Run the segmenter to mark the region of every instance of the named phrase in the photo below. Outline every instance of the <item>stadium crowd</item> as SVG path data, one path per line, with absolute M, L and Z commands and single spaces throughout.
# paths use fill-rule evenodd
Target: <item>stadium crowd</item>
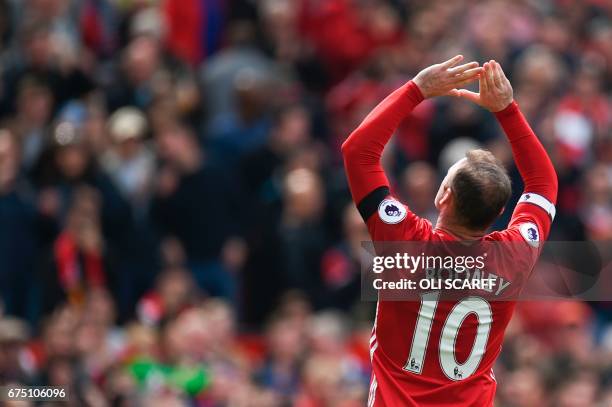
M 71 406 L 364 406 L 370 372 L 368 344 L 374 304 L 360 301 L 360 249 L 368 230 L 351 202 L 339 151 L 340 144 L 377 102 L 424 67 L 460 52 L 469 60 L 498 60 L 510 76 L 517 100 L 554 161 L 561 185 L 551 240 L 609 240 L 612 235 L 612 3 L 602 0 L 443 1 L 367 0 L 0 0 L 0 383 L 68 386 Z M 497 367 L 499 407 L 606 407 L 612 404 L 612 307 L 610 302 L 551 301 L 519 304 Z M 484 145 L 508 165 L 517 199 L 522 187 L 507 144 L 492 115 L 465 101 L 443 98 L 423 102 L 401 127 L 384 159 L 397 194 L 418 214 L 435 221 L 434 195 L 441 175 L 468 148 Z M 510 211 L 495 226 L 504 227 Z

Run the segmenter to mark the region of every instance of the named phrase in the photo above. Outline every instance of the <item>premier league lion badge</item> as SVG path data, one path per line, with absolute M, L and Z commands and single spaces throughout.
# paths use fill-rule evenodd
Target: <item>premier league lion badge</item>
M 406 208 L 401 203 L 394 199 L 386 199 L 381 202 L 379 206 L 378 211 L 379 216 L 384 223 L 391 224 L 396 224 L 400 222 L 406 218 L 407 212 Z

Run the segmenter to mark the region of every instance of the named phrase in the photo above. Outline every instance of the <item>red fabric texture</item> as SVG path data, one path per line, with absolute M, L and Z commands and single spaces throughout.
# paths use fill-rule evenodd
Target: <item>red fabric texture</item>
M 86 285 L 97 287 L 105 285 L 105 278 L 102 259 L 100 255 L 96 253 L 80 253 L 77 245 L 73 237 L 68 232 L 63 232 L 57 239 L 54 245 L 54 256 L 56 261 L 60 285 L 68 292 Z M 80 264 L 80 254 L 82 254 L 83 264 Z
M 168 28 L 167 41 L 167 45 L 174 55 L 194 65 L 200 62 L 202 58 L 201 35 L 201 28 L 203 23 L 205 10 L 201 6 L 201 0 L 166 0 L 164 3 L 165 20 Z

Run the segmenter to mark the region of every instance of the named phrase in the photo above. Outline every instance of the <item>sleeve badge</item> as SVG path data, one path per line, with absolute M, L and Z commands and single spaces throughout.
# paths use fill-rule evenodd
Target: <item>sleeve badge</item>
M 539 231 L 537 225 L 531 222 L 527 222 L 529 223 L 524 223 L 520 225 L 519 229 L 522 236 L 528 244 L 535 248 L 539 247 L 540 237 Z
M 398 224 L 406 218 L 407 212 L 405 206 L 398 201 L 394 199 L 384 199 L 380 204 L 378 208 L 378 214 L 380 218 L 384 223 L 389 224 Z

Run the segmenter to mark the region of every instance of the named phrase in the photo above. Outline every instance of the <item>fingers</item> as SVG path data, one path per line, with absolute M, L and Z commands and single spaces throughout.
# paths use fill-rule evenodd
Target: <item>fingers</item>
M 500 73 L 502 80 L 507 80 L 507 76 L 506 78 L 503 68 L 502 69 L 501 64 L 497 63 L 497 64 L 499 68 Z
M 473 68 L 478 67 L 479 63 L 475 61 L 473 61 L 468 63 L 461 65 L 448 69 L 448 72 L 452 74 L 460 74 L 468 70 Z
M 480 94 L 463 89 L 459 89 L 455 95 L 452 96 L 457 96 L 473 102 L 477 104 L 481 103 L 480 102 Z
M 441 69 L 448 69 L 456 65 L 464 59 L 463 55 L 457 55 L 452 58 L 446 61 L 439 65 L 443 68 Z
M 507 77 L 506 77 L 504 72 L 503 69 L 500 64 L 497 64 L 499 70 L 500 78 L 502 83 L 502 87 L 504 88 L 511 87 L 510 82 Z
M 459 97 L 460 95 L 460 90 L 456 89 L 451 89 L 447 94 L 448 96 Z
M 484 64 L 485 75 L 486 83 L 488 91 L 492 91 L 495 87 L 493 63 L 492 61 L 488 61 L 490 62 Z
M 493 61 L 493 76 L 495 85 L 498 89 L 502 89 L 503 85 L 503 83 L 501 75 L 501 68 L 499 64 L 497 62 Z
M 463 69 L 463 66 L 456 68 L 462 68 L 462 72 L 455 75 L 452 85 L 453 89 L 448 92 L 448 95 L 465 99 L 477 104 L 493 112 L 500 111 L 512 101 L 512 88 L 501 67 L 496 61 L 491 60 L 483 64 L 482 68 L 475 67 Z M 471 82 L 478 77 L 479 85 L 479 93 L 472 92 L 464 89 L 459 89 L 465 84 Z
M 470 78 L 475 79 L 482 71 L 482 67 L 474 67 L 476 68 L 469 69 L 460 74 L 456 75 L 454 79 L 459 80 L 465 80 Z
M 483 71 L 479 76 L 479 89 L 480 93 L 482 93 L 486 94 L 489 90 L 488 91 L 488 86 L 486 78 L 486 74 L 484 69 L 483 67 Z

